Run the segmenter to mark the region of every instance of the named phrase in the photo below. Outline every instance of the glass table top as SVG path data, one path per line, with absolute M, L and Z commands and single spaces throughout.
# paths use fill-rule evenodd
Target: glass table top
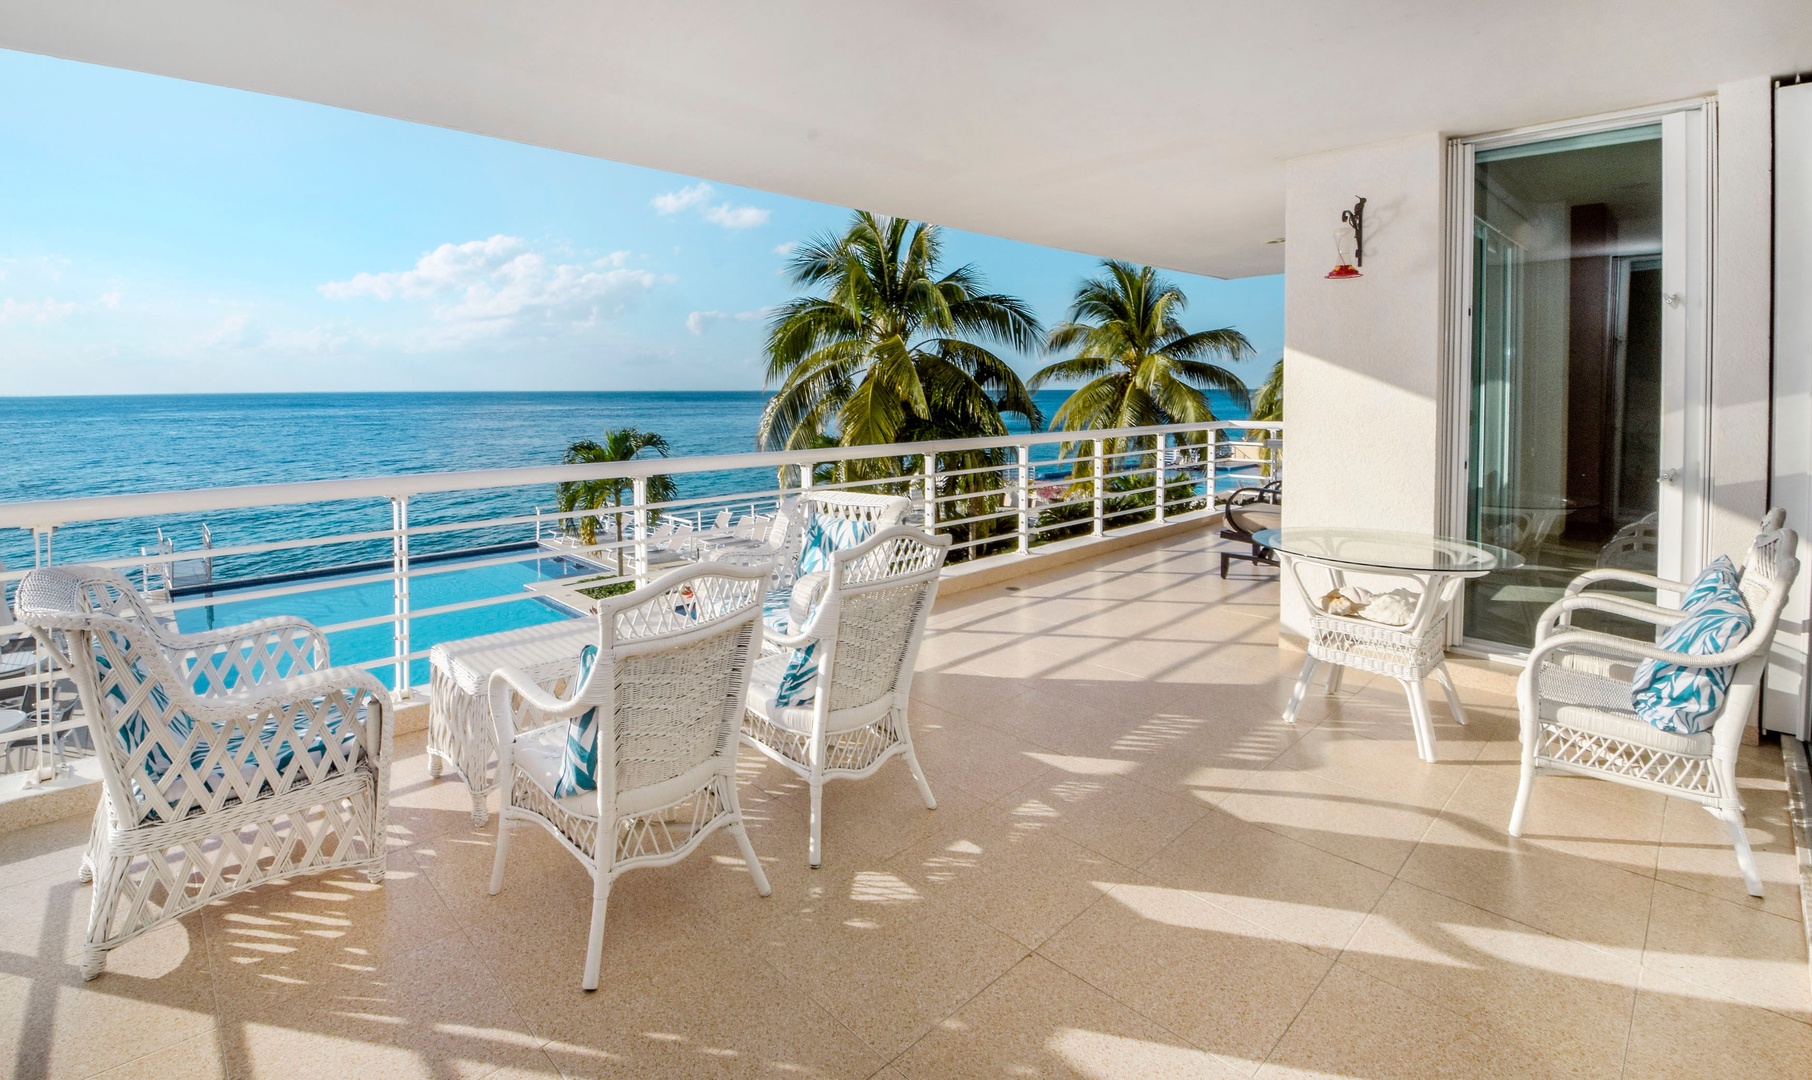
M 1263 546 L 1294 557 L 1352 567 L 1475 575 L 1522 566 L 1524 560 L 1516 552 L 1492 545 L 1454 538 L 1417 533 L 1353 528 L 1293 527 L 1259 531 L 1253 539 Z

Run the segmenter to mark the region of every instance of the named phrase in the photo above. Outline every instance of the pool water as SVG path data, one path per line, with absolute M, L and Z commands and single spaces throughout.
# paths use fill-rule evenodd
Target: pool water
M 564 557 L 531 557 L 515 563 L 467 567 L 410 578 L 410 600 L 412 611 L 510 594 L 523 597 L 514 602 L 412 619 L 410 648 L 417 652 L 439 643 L 569 619 L 575 613 L 525 591 L 527 583 L 577 576 L 596 576 L 599 571 Z M 281 615 L 299 617 L 319 626 L 384 616 L 394 611 L 392 583 L 381 581 L 275 597 L 234 601 L 232 589 L 215 592 L 218 603 L 176 611 L 178 629 L 186 633 Z M 393 656 L 393 623 L 330 632 L 327 639 L 334 665 L 352 665 Z M 410 662 L 410 685 L 426 687 L 430 671 L 426 657 Z M 385 685 L 394 688 L 395 666 L 388 664 L 371 669 Z M 441 570 L 459 563 L 437 563 L 415 568 Z

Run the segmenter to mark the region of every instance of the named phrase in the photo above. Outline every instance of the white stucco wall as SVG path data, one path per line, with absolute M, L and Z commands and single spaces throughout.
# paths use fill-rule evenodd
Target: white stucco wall
M 1772 79 L 1761 77 L 1719 87 L 1715 247 L 1712 288 L 1711 504 L 1707 525 L 1708 553 L 1742 552 L 1754 534 L 1754 525 L 1768 506 L 1771 312 Z
M 1286 195 L 1285 349 L 1288 495 L 1284 511 L 1285 526 L 1349 526 L 1436 530 L 1440 524 L 1444 138 L 1434 133 L 1298 159 L 1288 165 Z M 1349 280 L 1326 280 L 1335 258 L 1333 238 L 1342 214 L 1360 196 L 1367 197 L 1363 277 Z M 1306 625 L 1301 607 L 1285 589 L 1283 632 L 1301 637 Z

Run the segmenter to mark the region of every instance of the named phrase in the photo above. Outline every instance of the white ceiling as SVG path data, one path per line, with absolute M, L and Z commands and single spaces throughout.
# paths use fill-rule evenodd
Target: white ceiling
M 1106 0 L 778 0 L 684 4 L 600 0 L 6 0 L 0 7 L 0 46 L 341 106 L 1044 244 L 1227 277 L 1279 271 L 1283 250 L 1264 241 L 1283 234 L 1283 164 L 1293 157 L 1422 132 L 1477 133 L 1689 97 L 1736 79 L 1812 69 L 1812 5 L 1806 0 L 1426 0 L 1422 1 Z

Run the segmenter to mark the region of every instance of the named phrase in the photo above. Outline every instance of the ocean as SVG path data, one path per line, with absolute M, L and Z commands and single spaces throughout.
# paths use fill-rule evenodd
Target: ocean
M 571 441 L 601 437 L 606 428 L 632 425 L 664 435 L 675 457 L 750 452 L 767 392 L 358 393 L 22 398 L 0 399 L 5 418 L 0 461 L 0 502 L 422 472 L 556 464 Z M 182 548 L 193 547 L 205 522 L 218 546 L 390 527 L 387 506 L 368 501 L 216 512 L 185 517 L 76 524 L 56 532 L 56 562 L 133 556 L 156 543 L 159 526 Z M 555 504 L 552 485 L 543 490 L 511 489 L 424 496 L 411 500 L 412 524 L 524 513 Z M 330 549 L 248 556 L 216 561 L 215 577 L 221 579 L 388 557 L 388 543 L 369 542 Z M 770 470 L 679 478 L 682 497 L 722 494 L 772 485 Z M 412 542 L 416 551 L 452 550 L 501 539 L 494 531 L 433 534 Z M 23 529 L 0 532 L 0 563 L 12 568 L 31 565 L 31 538 Z M 1036 399 L 1048 418 L 1061 405 L 1069 390 L 1045 390 Z M 1230 401 L 1214 399 L 1217 415 L 1234 418 Z

